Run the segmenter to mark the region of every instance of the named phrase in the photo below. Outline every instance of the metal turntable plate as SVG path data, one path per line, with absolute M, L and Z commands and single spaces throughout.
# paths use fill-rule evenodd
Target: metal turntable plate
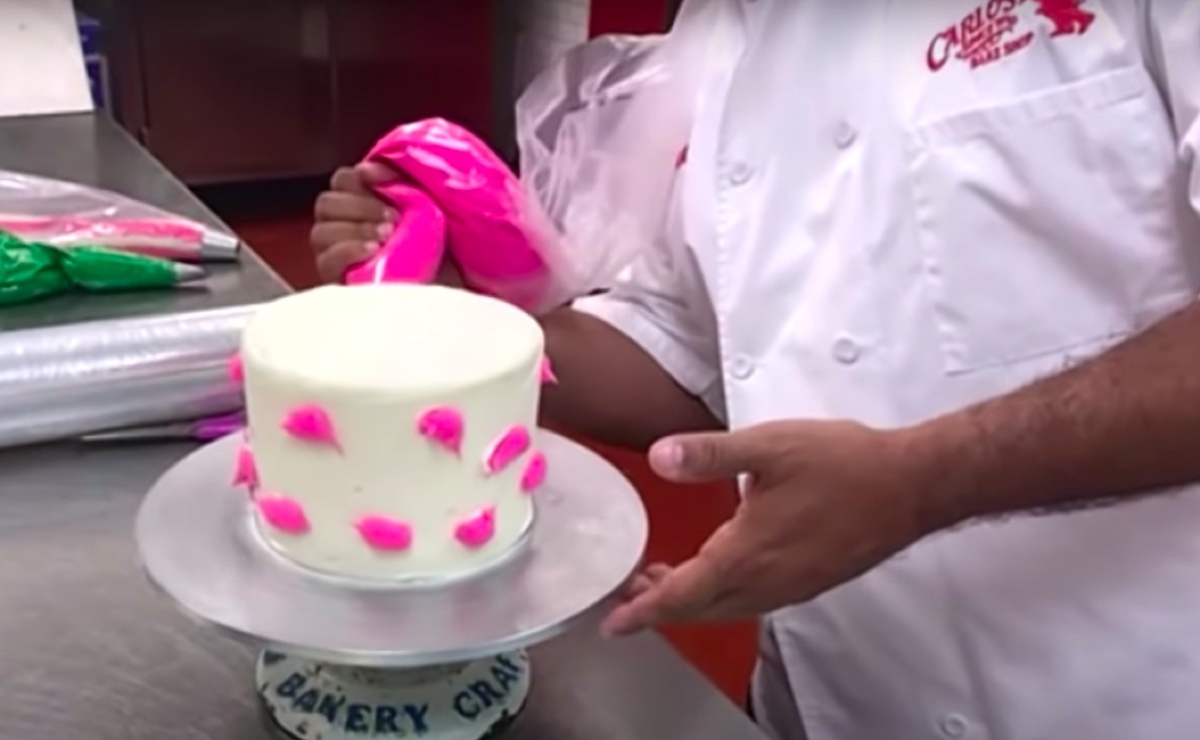
M 245 491 L 232 485 L 231 476 L 238 440 L 234 435 L 201 448 L 170 469 L 148 493 L 137 516 L 136 537 L 144 567 L 153 582 L 192 616 L 289 654 L 340 664 L 409 667 L 464 661 L 518 649 L 557 635 L 598 607 L 622 585 L 639 563 L 647 540 L 647 518 L 640 497 L 627 479 L 603 458 L 564 437 L 540 429 L 538 444 L 548 459 L 547 483 L 535 495 L 536 516 L 526 548 L 509 562 L 478 577 L 431 587 L 415 586 L 390 589 L 323 578 L 289 562 L 265 546 L 253 532 L 251 508 Z

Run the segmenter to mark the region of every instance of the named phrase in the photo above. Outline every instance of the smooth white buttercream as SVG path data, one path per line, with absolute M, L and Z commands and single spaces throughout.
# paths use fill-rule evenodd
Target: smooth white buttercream
M 483 462 L 499 438 L 516 425 L 535 429 L 544 340 L 539 324 L 520 310 L 496 300 L 458 290 L 432 286 L 388 285 L 384 286 L 323 287 L 283 298 L 261 309 L 245 329 L 242 348 L 250 445 L 263 495 L 286 497 L 300 503 L 310 526 L 303 534 L 285 534 L 259 520 L 260 533 L 283 555 L 309 567 L 353 577 L 451 577 L 479 569 L 511 549 L 532 521 L 532 498 L 521 490 L 522 475 L 533 448 L 502 470 L 489 474 Z M 365 517 L 386 517 L 412 526 L 412 544 L 404 551 L 372 549 L 355 525 Z M 447 407 L 461 411 L 463 427 L 459 453 L 420 434 L 418 425 L 425 411 Z M 337 444 L 319 444 L 284 430 L 284 422 L 296 408 L 324 410 Z M 495 509 L 495 534 L 484 546 L 469 548 L 454 537 L 457 526 L 491 506 Z

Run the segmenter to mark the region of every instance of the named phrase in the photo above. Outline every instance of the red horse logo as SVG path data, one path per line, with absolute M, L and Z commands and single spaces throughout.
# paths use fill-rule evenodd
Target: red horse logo
M 1035 13 L 1048 19 L 1054 27 L 1050 35 L 1054 37 L 1065 35 L 1081 35 L 1087 31 L 1095 18 L 1095 14 L 1081 8 L 1086 0 L 1034 0 L 1038 8 Z

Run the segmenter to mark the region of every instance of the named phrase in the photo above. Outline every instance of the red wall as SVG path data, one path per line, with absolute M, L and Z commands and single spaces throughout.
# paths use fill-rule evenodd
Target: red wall
M 653 33 L 663 31 L 666 27 L 670 4 L 668 0 L 592 0 L 591 6 L 589 30 L 591 37 L 609 33 Z

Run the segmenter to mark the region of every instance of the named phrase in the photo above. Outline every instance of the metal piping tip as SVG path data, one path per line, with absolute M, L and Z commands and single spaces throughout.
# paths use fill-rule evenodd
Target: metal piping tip
M 207 271 L 199 266 L 183 263 L 175 263 L 173 267 L 175 274 L 175 280 L 176 284 L 183 284 L 192 283 L 204 280 L 208 275 Z
M 200 246 L 200 256 L 203 261 L 237 261 L 240 252 L 241 244 L 240 239 L 234 235 L 220 232 L 206 228 Z

